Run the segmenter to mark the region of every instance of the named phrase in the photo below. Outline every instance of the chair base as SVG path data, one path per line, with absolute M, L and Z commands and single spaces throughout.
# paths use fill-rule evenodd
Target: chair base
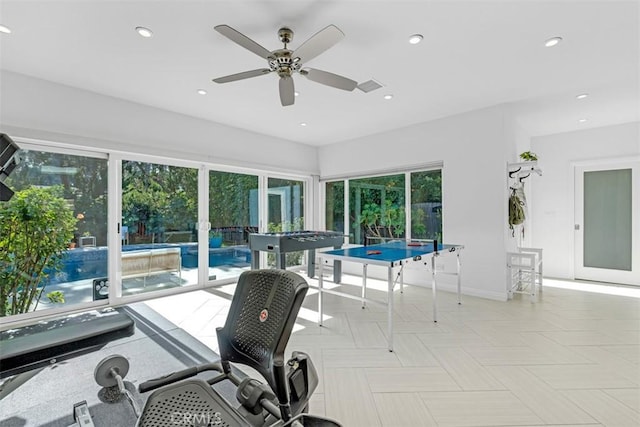
M 290 421 L 283 425 L 283 427 L 341 427 L 341 424 L 327 418 L 320 417 L 307 414 L 301 414 L 289 420 Z

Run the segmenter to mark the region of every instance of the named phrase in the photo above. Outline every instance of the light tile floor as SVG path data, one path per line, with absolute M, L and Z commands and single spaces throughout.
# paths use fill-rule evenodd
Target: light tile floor
M 317 326 L 317 293 L 310 289 L 287 349 L 309 352 L 321 378 L 311 404 L 311 412 L 338 420 L 346 427 L 397 426 L 589 426 L 640 427 L 640 289 L 629 288 L 631 296 L 600 294 L 599 288 L 574 282 L 555 282 L 556 286 L 575 287 L 571 289 L 553 288 L 554 280 L 547 280 L 547 286 L 536 304 L 531 304 L 528 297 L 517 295 L 513 301 L 501 302 L 465 296 L 459 307 L 453 294 L 439 292 L 439 323 L 431 322 L 431 290 L 408 285 L 403 294 L 395 293 L 395 351 L 391 353 L 386 350 L 386 308 L 377 306 L 360 307 L 359 302 L 329 295 L 325 297 L 325 326 Z M 224 323 L 234 285 L 229 285 L 205 292 L 198 292 L 150 301 L 146 303 L 216 351 L 215 327 Z M 360 278 L 347 276 L 344 281 L 360 282 Z

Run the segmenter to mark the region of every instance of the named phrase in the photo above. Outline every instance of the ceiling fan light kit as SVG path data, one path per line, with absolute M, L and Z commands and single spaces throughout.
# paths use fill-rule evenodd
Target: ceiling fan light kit
M 276 73 L 279 77 L 279 93 L 282 106 L 294 105 L 295 96 L 295 86 L 292 74 L 297 73 L 304 76 L 310 80 L 321 84 L 348 91 L 352 91 L 358 86 L 357 82 L 343 76 L 325 71 L 307 67 L 303 69 L 303 63 L 314 58 L 334 45 L 344 37 L 344 33 L 333 25 L 329 25 L 312 36 L 295 50 L 288 49 L 287 45 L 293 40 L 294 32 L 286 27 L 279 28 L 278 37 L 285 46 L 281 49 L 269 51 L 248 37 L 227 25 L 219 25 L 213 28 L 232 41 L 266 60 L 269 68 L 264 68 L 242 72 L 213 79 L 217 83 L 227 83 L 272 73 Z

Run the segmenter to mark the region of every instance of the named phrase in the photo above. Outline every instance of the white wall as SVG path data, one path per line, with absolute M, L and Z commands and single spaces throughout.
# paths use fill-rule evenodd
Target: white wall
M 319 148 L 319 164 L 322 178 L 363 174 L 376 170 L 382 170 L 443 160 L 443 232 L 445 243 L 457 243 L 465 245 L 463 253 L 463 293 L 497 299 L 506 299 L 505 249 L 507 180 L 506 169 L 507 161 L 515 161 L 511 157 L 514 144 L 506 135 L 512 136 L 515 131 L 504 123 L 511 118 L 501 106 L 450 117 L 381 134 Z M 411 273 L 405 275 L 405 280 L 410 283 L 424 280 L 424 274 Z
M 306 174 L 317 173 L 317 155 L 315 147 L 271 137 L 163 110 L 6 71 L 2 71 L 0 75 L 2 86 L 0 93 L 0 130 L 14 137 L 33 138 L 73 144 L 207 162 Z
M 539 159 L 538 163 L 543 171 L 542 177 L 537 177 L 529 203 L 532 215 L 533 231 L 533 246 L 543 248 L 545 276 L 573 279 L 574 251 L 574 193 L 573 182 L 574 171 L 573 162 L 640 155 L 640 123 L 636 122 L 620 125 L 532 138 L 531 150 L 537 154 Z

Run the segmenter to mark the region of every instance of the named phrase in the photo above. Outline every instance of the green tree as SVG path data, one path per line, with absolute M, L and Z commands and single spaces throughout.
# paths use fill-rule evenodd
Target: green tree
M 177 230 L 190 230 L 197 217 L 197 169 L 142 162 L 126 161 L 123 165 L 122 190 L 122 208 L 123 224 L 130 226 L 130 233 L 134 233 L 143 238 L 151 233 L 151 242 L 156 242 L 164 231 Z
M 98 246 L 104 246 L 107 242 L 107 172 L 108 164 L 106 159 L 66 154 L 46 152 L 31 150 L 20 150 L 19 155 L 21 161 L 6 182 L 15 191 L 23 190 L 33 186 L 47 187 L 52 186 L 62 186 L 62 196 L 80 219 L 77 224 L 76 237 L 87 233 L 96 237 Z
M 31 187 L 15 193 L 12 199 L 0 206 L 0 315 L 4 316 L 25 313 L 36 308 L 46 286 L 47 273 L 59 270 L 62 258 L 75 229 L 76 219 L 64 199 L 62 186 L 44 188 Z M 56 300 L 61 300 L 57 295 Z
M 211 171 L 209 177 L 209 214 L 211 223 L 213 228 L 246 226 L 250 225 L 250 216 L 251 206 L 250 191 L 258 189 L 258 177 L 254 175 L 249 175 L 217 171 Z
M 404 208 L 405 199 L 404 192 L 404 175 L 390 175 L 377 177 L 349 180 L 350 189 L 349 193 L 351 226 L 354 232 L 354 243 L 365 243 L 365 237 L 403 237 L 406 230 Z
M 344 181 L 336 181 L 332 182 L 328 182 L 326 186 L 326 199 L 325 203 L 326 221 L 326 229 L 329 230 L 344 232 L 344 192 L 345 188 Z
M 365 204 L 362 209 L 360 216 L 360 222 L 367 230 L 367 235 L 371 237 L 380 237 L 378 238 L 389 237 L 395 238 L 404 236 L 405 226 L 405 211 L 404 207 L 396 205 L 389 199 L 385 199 L 382 205 L 371 203 Z
M 411 217 L 411 236 L 414 238 L 429 239 L 436 239 L 442 242 L 442 175 L 440 170 L 431 170 L 429 171 L 415 172 L 411 174 L 411 202 L 412 206 Z
M 433 171 L 429 171 L 413 173 L 411 175 L 411 195 L 413 204 L 417 201 L 424 202 L 442 202 L 442 177 L 440 169 Z

